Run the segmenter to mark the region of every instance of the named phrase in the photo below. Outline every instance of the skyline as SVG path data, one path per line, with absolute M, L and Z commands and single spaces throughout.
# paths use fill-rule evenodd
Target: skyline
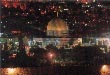
M 86 4 L 78 2 L 66 2 L 62 3 L 58 2 L 44 2 L 46 3 L 40 2 L 28 2 L 28 0 L 26 4 L 25 1 L 23 4 L 15 3 L 14 8 L 12 5 L 8 4 L 8 6 L 2 4 L 1 11 L 1 30 L 2 28 L 1 33 L 3 33 L 10 36 L 15 36 L 21 33 L 23 33 L 26 35 L 28 35 L 36 37 L 46 37 L 46 32 L 48 23 L 53 19 L 56 18 L 60 18 L 66 22 L 68 26 L 69 30 L 69 35 L 73 37 L 81 37 L 89 35 L 91 36 L 93 35 L 98 36 L 102 34 L 100 33 L 109 33 L 110 27 L 109 28 L 110 20 L 110 15 L 109 13 L 110 11 L 108 3 L 100 2 L 94 2 Z M 4 37 L 6 37 L 5 35 Z

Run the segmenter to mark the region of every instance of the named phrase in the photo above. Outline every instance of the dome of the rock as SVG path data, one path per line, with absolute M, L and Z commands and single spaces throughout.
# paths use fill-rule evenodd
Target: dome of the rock
M 48 23 L 47 28 L 47 36 L 56 36 L 61 37 L 69 35 L 68 34 L 68 28 L 67 23 L 63 20 L 59 18 L 54 18 L 56 19 L 53 19 Z

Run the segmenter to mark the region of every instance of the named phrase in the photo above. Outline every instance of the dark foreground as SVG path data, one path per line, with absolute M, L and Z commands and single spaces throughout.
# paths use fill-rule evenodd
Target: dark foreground
M 16 68 L 2 68 L 1 71 L 1 75 L 101 75 L 100 71 L 101 67 L 102 66 L 47 66 L 49 67 L 45 66 L 47 67 L 35 67 L 37 68 L 32 67 L 18 68 L 20 67 Z

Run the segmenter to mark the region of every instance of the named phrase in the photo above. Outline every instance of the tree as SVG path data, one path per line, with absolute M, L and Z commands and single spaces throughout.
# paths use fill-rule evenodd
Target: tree
M 52 50 L 57 51 L 59 49 L 57 47 L 52 45 L 53 44 L 50 44 L 46 46 L 47 51 L 48 50 Z
M 83 62 L 82 63 L 88 64 L 95 63 L 99 61 L 101 62 L 98 64 L 102 63 L 102 60 L 101 60 L 103 56 L 102 52 L 98 47 L 94 46 L 84 47 L 79 46 L 73 49 L 73 58 L 76 59 L 77 62 L 79 63 Z

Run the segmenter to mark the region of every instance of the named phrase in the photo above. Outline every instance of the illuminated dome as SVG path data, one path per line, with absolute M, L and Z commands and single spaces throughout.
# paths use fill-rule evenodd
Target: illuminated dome
M 63 20 L 59 18 L 54 18 L 56 19 L 53 19 L 48 23 L 47 28 L 47 36 L 52 36 L 63 37 L 68 35 L 68 28 L 67 23 Z

